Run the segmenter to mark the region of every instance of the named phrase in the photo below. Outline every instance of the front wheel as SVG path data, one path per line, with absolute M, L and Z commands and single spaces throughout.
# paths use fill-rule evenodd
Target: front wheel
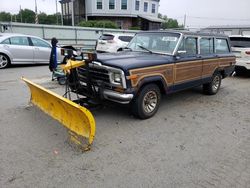
M 214 74 L 212 78 L 212 81 L 209 83 L 203 85 L 203 89 L 205 93 L 205 94 L 212 95 L 216 94 L 219 91 L 221 84 L 222 77 L 220 73 L 218 72 Z
M 0 69 L 3 69 L 8 67 L 9 65 L 10 67 L 10 59 L 8 58 L 9 57 L 4 54 L 0 54 Z
M 157 111 L 158 110 L 161 98 L 161 95 L 160 90 L 158 86 L 154 84 L 151 84 L 144 86 L 139 92 L 138 94 L 132 103 L 132 111 L 135 116 L 140 118 L 141 119 L 147 119 L 153 116 Z

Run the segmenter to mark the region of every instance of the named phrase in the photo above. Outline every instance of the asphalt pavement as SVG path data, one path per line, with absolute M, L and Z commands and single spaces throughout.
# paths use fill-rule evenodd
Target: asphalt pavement
M 111 104 L 103 108 L 93 110 L 97 128 L 96 135 L 91 151 L 82 153 L 68 143 L 68 137 L 67 130 L 54 120 L 35 107 L 29 105 L 29 89 L 20 79 L 22 75 L 45 87 L 63 95 L 64 88 L 51 80 L 51 74 L 46 66 L 17 66 L 0 71 L 0 187 L 91 187 L 95 188 L 100 187 L 165 187 L 182 188 L 207 187 L 250 187 L 250 77 L 232 77 L 224 79 L 219 94 L 212 96 L 203 95 L 201 88 L 192 89 L 163 97 L 158 113 L 153 118 L 146 120 L 139 120 L 130 115 L 129 107 Z

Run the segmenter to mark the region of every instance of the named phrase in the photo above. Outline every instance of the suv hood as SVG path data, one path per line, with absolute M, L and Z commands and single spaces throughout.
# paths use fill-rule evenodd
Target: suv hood
M 154 54 L 147 52 L 120 52 L 116 53 L 101 53 L 97 54 L 97 61 L 102 63 L 104 65 L 119 68 L 124 70 L 125 72 L 131 69 L 153 66 L 161 65 L 164 64 L 171 63 L 175 60 L 173 60 L 173 56 L 168 55 Z

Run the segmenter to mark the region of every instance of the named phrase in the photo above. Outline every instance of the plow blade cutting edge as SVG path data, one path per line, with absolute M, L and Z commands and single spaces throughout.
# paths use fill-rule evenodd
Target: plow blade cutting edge
M 93 116 L 91 112 L 84 107 L 77 104 L 57 94 L 38 85 L 25 78 L 20 78 L 27 84 L 30 89 L 31 95 L 31 102 L 53 118 L 57 120 L 65 126 L 69 131 L 71 140 L 75 142 L 78 145 L 84 150 L 88 150 L 93 142 L 95 134 L 95 121 Z

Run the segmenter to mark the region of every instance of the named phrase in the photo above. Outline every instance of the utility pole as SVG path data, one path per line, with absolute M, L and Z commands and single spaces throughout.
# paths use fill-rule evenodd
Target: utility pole
M 21 24 L 22 22 L 22 13 L 21 4 L 20 6 L 20 12 Z
M 187 17 L 185 13 L 184 18 L 184 30 L 186 27 L 186 19 Z
M 71 0 L 72 14 L 72 26 L 76 25 L 74 23 L 74 0 Z
M 35 0 L 35 23 L 38 24 L 38 20 L 37 7 L 37 1 Z
M 58 24 L 58 13 L 57 0 L 55 0 L 56 6 L 56 16 L 57 26 Z

